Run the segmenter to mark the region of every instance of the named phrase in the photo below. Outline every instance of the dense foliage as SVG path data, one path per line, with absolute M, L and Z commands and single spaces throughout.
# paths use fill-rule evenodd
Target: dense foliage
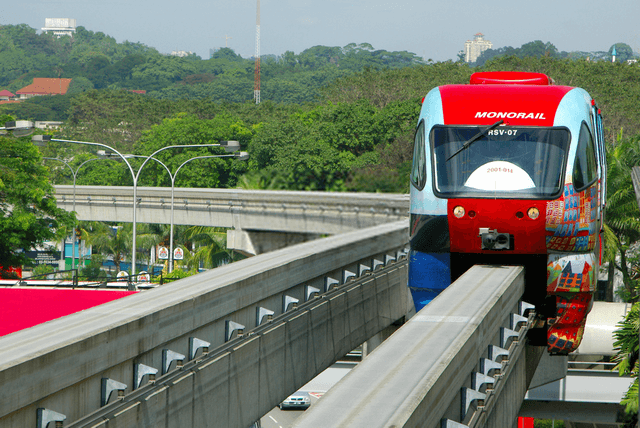
M 47 170 L 41 163 L 41 155 L 37 148 L 33 146 L 29 140 L 3 137 L 0 136 L 0 237 L 0 267 L 28 265 L 32 263 L 21 250 L 35 248 L 43 243 L 56 237 L 56 233 L 73 224 L 74 215 L 57 207 L 55 198 L 53 198 L 53 188 L 49 181 Z M 0 277 L 4 273 L 0 268 Z
M 387 70 L 368 69 L 340 78 L 322 90 L 322 101 L 317 103 L 294 104 L 266 101 L 258 105 L 251 103 L 220 103 L 209 100 L 175 100 L 157 99 L 121 90 L 94 90 L 78 94 L 70 103 L 69 117 L 62 132 L 67 138 L 108 144 L 125 153 L 148 155 L 161 146 L 210 142 L 226 139 L 237 139 L 252 156 L 247 164 L 232 160 L 211 160 L 194 162 L 177 177 L 177 186 L 208 187 L 234 186 L 239 183 L 256 188 L 340 190 L 406 192 L 408 188 L 407 172 L 409 168 L 414 125 L 420 108 L 420 100 L 432 88 L 442 84 L 467 82 L 472 72 L 479 70 L 522 70 L 542 72 L 552 76 L 556 83 L 582 87 L 592 94 L 602 108 L 607 141 L 615 141 L 619 134 L 640 135 L 640 110 L 634 100 L 640 99 L 640 65 L 563 59 L 502 57 L 489 61 L 483 68 L 472 68 L 465 64 L 449 62 Z M 78 184 L 131 185 L 130 175 L 123 166 L 113 162 L 93 162 L 85 166 L 86 171 L 78 176 Z M 44 152 L 46 156 L 70 158 L 75 166 L 86 160 L 79 146 L 53 145 Z M 148 164 L 141 176 L 141 183 L 168 186 L 170 177 L 157 164 Z M 159 159 L 169 163 L 172 171 L 189 157 L 213 152 L 186 148 L 184 152 L 168 151 Z M 63 169 L 57 168 L 56 182 L 63 182 Z
M 483 52 L 477 59 L 474 65 L 481 66 L 490 60 L 498 57 L 513 56 L 520 58 L 535 57 L 533 58 L 548 57 L 558 59 L 583 59 L 593 61 L 606 61 L 611 62 L 613 59 L 613 49 L 616 48 L 616 61 L 623 63 L 630 59 L 634 58 L 633 50 L 628 44 L 622 43 L 617 43 L 611 46 L 608 51 L 582 52 L 584 51 L 561 52 L 550 42 L 545 43 L 539 40 L 524 44 L 519 48 L 508 46 L 493 49 L 489 49 Z
M 140 43 L 117 43 L 112 37 L 80 27 L 73 37 L 65 36 L 58 38 L 50 34 L 37 34 L 36 30 L 24 24 L 0 26 L 0 88 L 14 92 L 31 83 L 34 77 L 57 77 L 73 79 L 67 95 L 55 99 L 51 105 L 42 105 L 42 101 L 31 100 L 9 109 L 13 115 L 41 120 L 66 119 L 65 113 L 72 98 L 77 94 L 92 89 L 126 89 L 147 91 L 148 96 L 159 99 L 177 100 L 209 99 L 214 101 L 243 102 L 253 99 L 254 70 L 255 66 L 254 58 L 244 59 L 229 48 L 221 48 L 205 61 L 196 55 L 181 57 L 161 54 L 157 51 Z M 343 47 L 314 46 L 298 54 L 288 51 L 280 56 L 266 55 L 261 58 L 262 99 L 290 103 L 317 101 L 322 87 L 338 78 L 368 68 L 393 69 L 422 64 L 422 60 L 413 53 L 376 50 L 368 43 L 357 45 L 353 43 Z

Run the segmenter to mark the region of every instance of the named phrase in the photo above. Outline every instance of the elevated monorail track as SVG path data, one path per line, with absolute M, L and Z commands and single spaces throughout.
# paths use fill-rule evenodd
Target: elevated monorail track
M 174 224 L 214 226 L 247 230 L 313 234 L 336 234 L 408 218 L 409 195 L 362 193 L 284 191 L 257 191 L 238 189 L 216 189 L 174 188 Z M 133 187 L 76 186 L 75 193 L 73 186 L 59 185 L 55 188 L 58 207 L 71 211 L 74 205 L 79 220 L 131 222 L 133 217 Z M 137 192 L 137 221 L 141 223 L 169 224 L 171 220 L 171 188 L 152 188 L 138 187 Z
M 136 421 L 141 413 L 162 415 L 161 409 L 165 400 L 153 400 L 158 394 L 170 398 L 175 389 L 182 389 L 182 382 L 205 386 L 209 393 L 216 396 L 210 406 L 216 408 L 216 413 L 205 416 L 217 426 L 233 426 L 234 417 L 232 407 L 236 405 L 242 407 L 243 419 L 247 418 L 247 413 L 254 413 L 255 421 L 262 415 L 246 407 L 258 408 L 267 403 L 270 410 L 285 397 L 265 397 L 268 388 L 263 385 L 254 389 L 250 403 L 234 403 L 234 397 L 238 394 L 233 380 L 234 370 L 227 370 L 240 360 L 246 363 L 243 367 L 244 375 L 236 373 L 239 377 L 256 375 L 271 379 L 273 374 L 260 373 L 259 354 L 279 352 L 268 347 L 290 335 L 292 331 L 300 330 L 299 324 L 314 318 L 324 324 L 330 323 L 334 326 L 344 321 L 346 329 L 353 328 L 350 324 L 353 320 L 343 318 L 343 302 L 351 296 L 350 304 L 374 304 L 379 311 L 388 314 L 388 310 L 371 300 L 377 294 L 370 288 L 375 288 L 399 270 L 406 271 L 408 261 L 404 256 L 399 260 L 387 260 L 387 265 L 380 264 L 375 271 L 368 271 L 359 278 L 350 278 L 345 284 L 335 284 L 327 291 L 320 294 L 320 290 L 312 290 L 308 300 L 292 306 L 275 318 L 265 317 L 262 324 L 248 330 L 244 330 L 228 342 L 189 361 L 162 376 L 123 396 L 95 412 L 68 425 L 69 428 L 86 428 L 105 425 L 109 423 L 121 426 L 123 421 Z M 337 354 L 333 352 L 336 347 L 329 344 L 324 351 L 319 349 L 319 343 L 305 349 L 297 348 L 297 352 L 306 354 L 309 359 L 319 358 L 330 364 Z M 357 321 L 362 327 L 362 339 L 378 328 Z M 287 361 L 293 358 L 282 351 L 282 361 L 275 363 L 283 366 L 286 377 Z M 338 315 L 337 319 L 318 320 L 317 313 Z M 156 426 L 168 422 L 161 420 L 155 420 Z M 312 331 L 310 340 L 318 338 Z M 353 299 L 353 295 L 359 295 L 362 299 Z M 256 361 L 255 367 L 247 363 Z M 192 423 L 198 417 L 193 415 Z M 226 372 L 230 379 L 225 379 Z M 283 340 L 281 351 L 285 345 Z M 245 390 L 244 397 L 248 398 Z M 369 318 L 375 317 L 372 313 Z
M 408 239 L 407 223 L 403 221 L 343 234 L 257 256 L 1 337 L 0 346 L 0 427 L 34 426 L 46 416 L 72 423 L 100 409 L 108 397 L 104 391 L 121 389 L 126 395 L 146 384 L 145 373 L 162 375 L 171 372 L 179 360 L 186 365 L 193 359 L 192 348 L 204 343 L 212 350 L 229 342 L 222 355 L 198 366 L 196 371 L 177 370 L 182 375 L 168 387 L 157 390 L 129 411 L 112 415 L 108 427 L 211 426 L 246 427 L 337 359 L 407 314 L 411 307 L 406 286 L 407 274 L 404 249 Z M 253 334 L 244 341 L 230 341 L 239 330 L 260 326 L 269 315 L 275 318 L 289 311 L 294 303 L 303 304 L 326 291 L 337 293 L 330 298 L 319 298 L 319 306 L 292 312 L 290 320 L 265 327 L 270 334 Z M 398 267 L 380 275 L 377 270 L 393 263 Z M 350 282 L 363 276 L 363 282 L 353 288 Z M 333 287 L 344 285 L 344 292 L 332 292 Z
M 533 308 L 520 300 L 524 291 L 523 267 L 489 266 L 474 266 L 405 324 L 354 369 L 298 420 L 294 426 L 300 428 L 324 426 L 339 427 L 449 427 L 507 427 L 513 425 L 528 386 L 544 348 L 526 345 L 526 334 L 534 318 Z

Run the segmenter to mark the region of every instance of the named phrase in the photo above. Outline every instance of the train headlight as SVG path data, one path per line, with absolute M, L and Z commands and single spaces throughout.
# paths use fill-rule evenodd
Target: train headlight
M 535 207 L 533 207 L 529 209 L 527 213 L 529 217 L 530 218 L 534 220 L 538 218 L 540 213 L 539 214 L 539 210 Z
M 465 214 L 465 209 L 461 206 L 456 206 L 453 211 L 454 216 L 457 218 L 462 218 Z

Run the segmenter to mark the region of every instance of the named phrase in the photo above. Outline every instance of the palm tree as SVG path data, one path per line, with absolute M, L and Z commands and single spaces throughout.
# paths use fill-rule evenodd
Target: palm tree
M 120 265 L 130 253 L 132 242 L 132 228 L 130 223 L 123 226 L 118 226 L 114 228 L 102 222 L 91 222 L 89 227 L 90 233 L 87 234 L 86 242 L 91 245 L 95 251 L 107 256 L 111 256 L 116 268 L 117 273 L 121 270 Z
M 186 238 L 194 244 L 195 250 L 189 251 L 183 247 L 185 251 L 187 266 L 191 269 L 197 269 L 201 266 L 208 269 L 216 267 L 228 263 L 234 259 L 234 253 L 226 248 L 226 230 L 222 228 L 199 226 L 194 226 L 187 229 Z
M 623 321 L 618 324 L 618 328 L 614 333 L 615 342 L 614 347 L 616 354 L 614 360 L 620 375 L 630 375 L 635 378 L 632 384 L 621 402 L 630 418 L 630 425 L 635 427 L 638 420 L 638 387 L 639 353 L 640 309 L 640 303 L 636 302 L 631 309 Z
M 637 201 L 631 177 L 631 168 L 640 164 L 640 136 L 624 139 L 620 132 L 615 145 L 607 146 L 608 184 L 608 192 L 605 223 L 605 256 L 609 263 L 609 282 L 611 283 L 615 268 L 622 272 L 625 287 L 624 300 L 635 302 L 630 311 L 614 332 L 614 347 L 617 353 L 614 360 L 618 363 L 616 367 L 621 375 L 630 374 L 635 379 L 621 402 L 624 406 L 629 419 L 624 426 L 636 426 L 638 418 L 638 361 L 639 343 L 638 339 L 640 323 L 639 317 L 640 305 L 637 301 L 640 281 L 638 273 L 637 256 L 632 259 L 631 267 L 626 252 L 632 244 L 640 239 L 640 219 Z M 617 254 L 620 258 L 620 263 L 616 264 Z
M 609 263 L 609 287 L 610 289 L 615 267 L 622 273 L 627 299 L 635 300 L 638 296 L 638 291 L 632 273 L 632 268 L 627 261 L 627 251 L 630 245 L 640 239 L 640 215 L 631 175 L 631 168 L 640 164 L 640 135 L 632 138 L 623 138 L 620 132 L 615 144 L 607 146 L 607 197 L 604 228 L 605 258 Z M 615 263 L 618 256 L 620 257 L 620 263 Z
M 163 238 L 163 233 L 162 229 L 158 230 L 158 228 L 150 224 L 137 224 L 137 254 L 141 253 L 138 259 L 147 261 L 147 265 L 150 265 L 151 252 L 151 248 L 156 246 L 162 242 Z M 144 251 L 140 249 L 144 247 Z

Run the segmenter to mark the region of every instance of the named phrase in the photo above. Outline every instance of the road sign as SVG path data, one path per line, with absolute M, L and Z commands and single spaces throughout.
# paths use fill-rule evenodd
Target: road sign
M 158 252 L 158 259 L 163 260 L 167 260 L 169 257 L 169 252 L 167 248 L 165 247 L 159 247 Z

